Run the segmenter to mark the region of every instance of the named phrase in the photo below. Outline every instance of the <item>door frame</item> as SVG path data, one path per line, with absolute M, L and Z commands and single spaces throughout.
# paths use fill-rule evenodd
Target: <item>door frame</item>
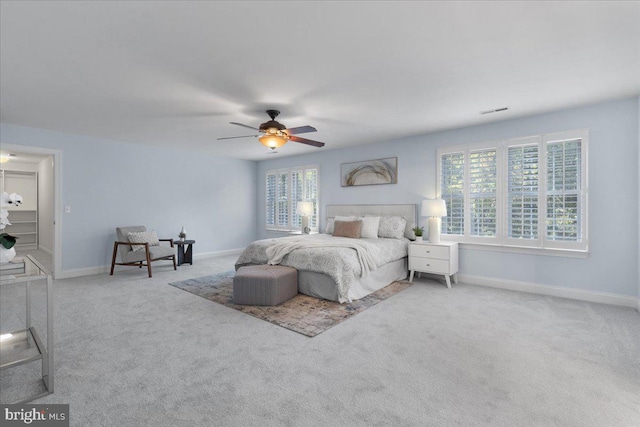
M 61 192 L 63 151 L 61 150 L 42 147 L 23 145 L 4 143 L 3 141 L 2 146 L 4 150 L 11 151 L 52 156 L 53 160 L 54 200 L 53 213 L 54 228 L 53 263 L 53 271 L 51 273 L 54 278 L 62 273 L 62 214 L 62 190 Z

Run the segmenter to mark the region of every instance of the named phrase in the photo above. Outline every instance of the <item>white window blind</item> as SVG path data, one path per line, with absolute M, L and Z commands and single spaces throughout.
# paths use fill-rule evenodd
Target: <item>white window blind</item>
M 438 152 L 438 187 L 441 197 L 446 201 L 448 216 L 442 220 L 443 239 L 471 243 L 584 251 L 588 251 L 587 226 L 587 183 L 586 164 L 588 136 L 587 129 L 554 134 L 542 135 L 472 145 L 440 148 Z
M 277 173 L 271 172 L 266 174 L 266 224 L 267 228 L 274 228 L 276 225 L 276 201 L 277 195 L 276 189 Z
M 284 230 L 299 230 L 301 226 L 301 216 L 297 214 L 297 203 L 301 201 L 311 201 L 314 206 L 314 212 L 310 219 L 310 228 L 316 231 L 318 227 L 318 169 L 315 165 L 285 169 L 274 170 L 266 172 L 265 213 L 265 225 L 267 229 Z
M 497 153 L 496 149 L 482 149 L 484 150 L 470 151 L 469 178 L 470 222 L 470 235 L 482 237 L 495 237 L 497 232 L 496 215 L 497 191 Z
M 581 237 L 580 214 L 581 208 L 580 204 L 581 162 L 581 143 L 579 139 L 565 141 L 552 141 L 547 144 L 547 181 L 546 214 L 546 239 L 554 241 L 578 241 Z
M 538 228 L 539 218 L 538 194 L 539 190 L 538 183 L 539 173 L 538 143 L 507 147 L 507 234 L 508 238 L 534 241 L 539 238 Z
M 440 164 L 441 198 L 445 200 L 447 207 L 448 216 L 442 219 L 442 232 L 451 235 L 464 235 L 464 229 L 464 152 L 455 152 L 442 155 Z

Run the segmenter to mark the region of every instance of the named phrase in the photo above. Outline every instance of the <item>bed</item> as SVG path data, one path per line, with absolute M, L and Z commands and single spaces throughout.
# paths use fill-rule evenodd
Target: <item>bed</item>
M 404 204 L 396 205 L 386 204 L 384 205 L 330 205 L 326 206 L 325 226 L 321 228 L 322 234 L 265 239 L 253 242 L 245 249 L 236 262 L 236 270 L 242 266 L 275 263 L 296 268 L 299 273 L 299 292 L 310 296 L 344 303 L 359 299 L 388 285 L 394 281 L 407 278 L 407 262 L 408 244 L 413 235 L 412 229 L 416 223 L 416 204 Z M 388 237 L 351 239 L 346 237 L 335 237 L 326 233 L 327 228 L 332 228 L 335 217 L 380 217 L 384 227 L 380 227 L 380 234 Z

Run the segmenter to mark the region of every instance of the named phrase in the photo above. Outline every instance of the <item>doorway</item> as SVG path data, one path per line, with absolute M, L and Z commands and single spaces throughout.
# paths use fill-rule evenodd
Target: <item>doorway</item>
M 15 247 L 17 255 L 32 255 L 55 277 L 61 273 L 61 219 L 59 214 L 61 205 L 60 184 L 62 151 L 43 148 L 8 144 L 3 143 L 1 152 L 3 161 L 0 166 L 3 172 L 3 191 L 19 193 L 23 198 L 23 205 L 9 211 L 9 222 L 13 223 L 3 231 L 19 237 Z

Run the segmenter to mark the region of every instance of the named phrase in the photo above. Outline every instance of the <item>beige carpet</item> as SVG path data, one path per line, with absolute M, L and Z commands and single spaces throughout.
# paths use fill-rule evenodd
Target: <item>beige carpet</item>
M 301 294 L 276 306 L 263 306 L 237 305 L 233 303 L 233 284 L 234 270 L 224 273 L 176 282 L 169 284 L 207 299 L 307 336 L 313 337 L 394 295 L 409 287 L 413 284 L 405 281 L 397 281 L 361 299 L 348 304 L 344 304 L 320 299 Z

